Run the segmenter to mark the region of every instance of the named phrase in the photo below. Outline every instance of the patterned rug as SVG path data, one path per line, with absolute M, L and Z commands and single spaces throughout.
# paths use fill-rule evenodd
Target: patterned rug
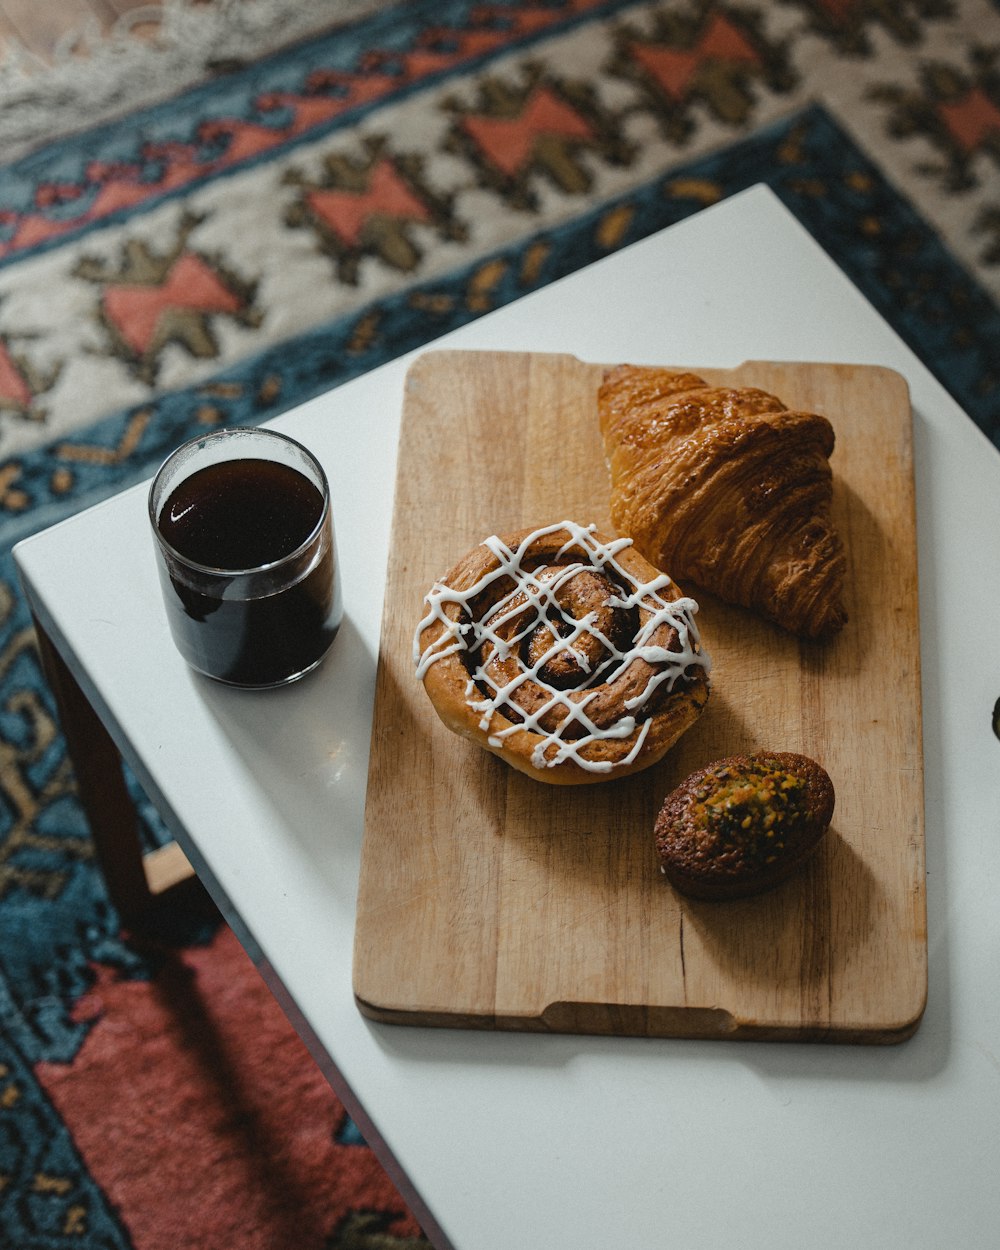
M 297 1250 L 406 1250 L 425 1243 L 414 1220 L 226 928 L 177 925 L 155 941 L 125 932 L 105 896 L 9 553 L 16 540 L 148 475 L 168 450 L 193 433 L 225 423 L 257 423 L 754 183 L 766 182 L 916 352 L 995 445 L 1000 446 L 1000 9 L 999 0 L 786 0 L 759 6 L 698 0 L 420 0 L 399 7 L 357 3 L 335 29 L 322 26 L 336 5 L 294 5 L 311 34 L 285 47 L 259 23 L 257 56 L 243 50 L 203 78 L 148 93 L 140 110 L 122 110 L 123 92 L 105 91 L 100 124 L 71 134 L 65 101 L 58 136 L 32 137 L 28 105 L 45 87 L 35 80 L 9 95 L 26 124 L 1 126 L 13 155 L 0 170 L 0 1244 L 21 1250 L 293 1247 Z M 154 811 L 134 788 L 151 845 L 166 837 Z

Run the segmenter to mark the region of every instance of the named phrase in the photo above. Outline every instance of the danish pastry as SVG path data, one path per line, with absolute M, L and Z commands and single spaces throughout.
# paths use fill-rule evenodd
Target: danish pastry
M 561 784 L 587 783 L 630 774 L 655 763 L 698 718 L 709 696 L 709 662 L 694 622 L 697 605 L 639 554 L 628 539 L 606 537 L 592 527 L 567 521 L 483 540 L 430 589 L 414 640 L 415 669 L 444 725 L 540 781 Z

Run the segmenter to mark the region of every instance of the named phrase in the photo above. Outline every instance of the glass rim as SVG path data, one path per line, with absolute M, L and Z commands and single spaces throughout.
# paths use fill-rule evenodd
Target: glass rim
M 147 513 L 158 544 L 177 562 L 198 573 L 210 576 L 234 578 L 268 573 L 294 561 L 316 540 L 325 525 L 331 509 L 329 481 L 323 467 L 313 452 L 297 439 L 280 431 L 261 427 L 228 426 L 189 438 L 170 452 L 162 462 L 153 477 L 147 495 Z M 314 468 L 320 480 L 323 505 L 320 516 L 304 540 L 295 548 L 284 556 L 270 562 L 238 568 L 203 564 L 186 556 L 175 548 L 163 535 L 158 524 L 158 514 L 154 507 L 154 496 L 161 479 L 171 464 L 187 450 L 212 442 L 240 435 L 269 438 L 293 447 L 305 456 Z M 263 457 L 248 456 L 244 459 L 263 459 Z

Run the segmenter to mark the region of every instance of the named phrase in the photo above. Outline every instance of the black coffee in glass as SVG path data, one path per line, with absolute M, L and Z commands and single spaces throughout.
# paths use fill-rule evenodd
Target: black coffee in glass
M 150 514 L 157 541 L 159 571 L 172 637 L 190 666 L 217 680 L 238 686 L 263 687 L 285 684 L 312 670 L 326 654 L 339 628 L 342 612 L 328 485 L 321 466 L 301 444 L 271 430 L 233 429 L 190 440 L 164 463 L 150 490 Z

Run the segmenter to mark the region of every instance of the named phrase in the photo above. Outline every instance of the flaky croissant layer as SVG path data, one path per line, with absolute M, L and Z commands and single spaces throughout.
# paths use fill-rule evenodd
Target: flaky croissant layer
M 696 374 L 622 364 L 606 372 L 598 397 L 599 418 L 611 477 L 611 516 L 618 531 L 632 538 L 638 550 L 655 565 L 699 585 L 728 602 L 744 606 L 807 638 L 821 638 L 839 631 L 847 619 L 842 600 L 846 565 L 842 544 L 831 522 L 833 428 L 825 416 L 790 410 L 776 397 L 753 387 L 712 387 Z

